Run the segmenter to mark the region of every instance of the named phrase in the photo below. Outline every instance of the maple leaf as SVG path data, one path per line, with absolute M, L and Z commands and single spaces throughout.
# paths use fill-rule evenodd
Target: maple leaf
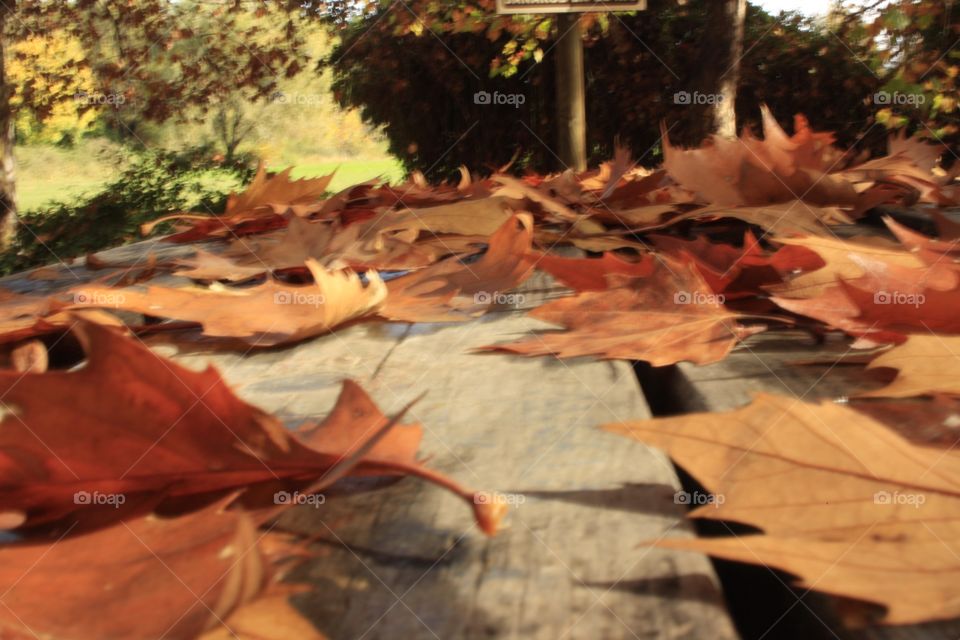
M 533 270 L 526 256 L 531 250 L 533 234 L 533 220 L 529 214 L 515 214 L 490 237 L 488 249 L 479 260 L 468 264 L 456 258 L 451 258 L 386 283 L 390 294 L 378 314 L 386 319 L 409 322 L 454 321 L 470 319 L 470 314 L 481 313 L 492 305 L 498 295 L 516 287 L 527 279 Z
M 725 243 L 712 243 L 704 236 L 699 236 L 693 240 L 684 240 L 671 236 L 651 236 L 651 240 L 657 248 L 676 259 L 688 256 L 693 259 L 703 277 L 715 293 L 723 293 L 729 299 L 760 294 L 763 287 L 781 283 L 787 275 L 797 270 L 810 271 L 822 267 L 824 263 L 816 253 L 799 246 L 785 245 L 772 254 L 763 250 L 760 243 L 751 231 L 747 230 L 744 234 L 743 246 L 739 248 Z
M 698 194 L 708 203 L 725 206 L 766 205 L 800 199 L 813 205 L 857 207 L 862 198 L 851 182 L 831 173 L 832 157 L 837 152 L 830 147 L 832 135 L 811 132 L 803 119 L 794 136 L 787 136 L 777 123 L 768 108 L 764 106 L 762 112 L 764 140 L 758 140 L 747 132 L 742 139 L 729 140 L 715 135 L 708 146 L 692 150 L 682 150 L 671 146 L 667 132 L 663 130 L 664 169 L 680 185 Z
M 726 559 L 779 568 L 799 577 L 798 586 L 886 606 L 885 624 L 906 624 L 960 616 L 956 592 L 960 563 L 950 545 L 960 537 L 960 453 L 913 444 L 864 414 L 833 403 L 810 404 L 786 397 L 759 394 L 750 405 L 724 414 L 703 414 L 603 425 L 604 429 L 662 448 L 712 494 L 690 516 L 739 522 L 762 528 L 762 534 L 720 538 L 658 541 L 657 546 L 698 551 Z
M 826 227 L 832 224 L 851 224 L 853 220 L 836 207 L 817 207 L 797 199 L 788 201 L 762 206 L 739 206 L 735 207 L 715 205 L 689 212 L 671 221 L 675 222 L 688 219 L 735 218 L 760 227 L 769 233 L 780 235 L 795 235 L 834 236 Z
M 824 262 L 821 268 L 799 274 L 781 285 L 769 287 L 770 291 L 784 298 L 816 298 L 842 280 L 852 285 L 881 286 L 906 293 L 918 293 L 928 287 L 944 290 L 955 288 L 960 281 L 957 272 L 946 264 L 931 268 L 915 253 L 883 239 L 865 239 L 845 240 L 823 237 L 801 237 L 797 238 L 777 238 L 776 242 L 787 245 L 803 247 L 818 254 Z
M 890 368 L 898 370 L 898 374 L 892 383 L 882 388 L 858 394 L 858 397 L 884 397 L 901 398 L 924 395 L 947 394 L 960 395 L 960 337 L 931 334 L 916 334 L 908 336 L 904 343 L 896 346 L 878 356 L 868 365 L 868 369 L 883 368 Z
M 237 289 L 172 288 L 148 286 L 146 290 L 83 287 L 81 291 L 90 301 L 84 306 L 102 306 L 136 312 L 147 315 L 201 323 L 205 335 L 224 338 L 236 338 L 254 346 L 272 346 L 294 342 L 328 332 L 347 321 L 372 313 L 383 303 L 387 294 L 385 285 L 375 272 L 368 272 L 366 286 L 354 272 L 328 270 L 311 259 L 305 263 L 315 281 L 313 285 L 298 287 L 271 281 L 249 288 Z
M 284 213 L 304 217 L 320 210 L 321 205 L 316 204 L 326 191 L 334 174 L 316 178 L 293 180 L 289 178 L 292 167 L 268 178 L 265 166 L 261 164 L 252 182 L 243 192 L 231 194 L 227 200 L 224 213 L 215 217 L 192 213 L 168 215 L 141 226 L 141 234 L 148 235 L 158 224 L 173 220 L 190 221 L 191 227 L 165 239 L 171 242 L 186 242 L 229 235 L 244 224 L 257 223 L 257 227 L 249 228 L 244 232 L 258 231 L 269 227 L 285 226 Z
M 49 296 L 27 296 L 4 289 L 0 289 L 0 345 L 8 345 L 48 334 L 62 332 L 75 323 L 78 317 L 107 326 L 123 327 L 123 322 L 115 316 L 97 309 L 85 309 L 69 312 L 63 310 L 66 305 Z M 85 301 L 83 292 L 76 294 L 81 302 Z
M 560 283 L 577 291 L 597 291 L 607 289 L 611 286 L 607 276 L 613 275 L 633 277 L 649 277 L 653 272 L 655 267 L 653 255 L 647 254 L 638 262 L 631 262 L 620 258 L 614 253 L 606 252 L 599 259 L 587 258 L 566 258 L 547 253 L 531 252 L 524 256 L 530 266 L 550 274 Z
M 725 310 L 719 298 L 712 293 L 692 264 L 661 259 L 650 277 L 634 279 L 610 276 L 612 287 L 602 291 L 590 291 L 542 305 L 530 313 L 531 317 L 566 327 L 567 331 L 538 333 L 522 341 L 481 347 L 487 351 L 504 351 L 528 356 L 555 355 L 560 358 L 594 356 L 609 359 L 644 360 L 658 367 L 684 361 L 705 364 L 722 360 L 740 339 L 759 331 L 762 327 L 749 328 L 738 324 L 739 315 Z
M 233 612 L 241 613 L 272 580 L 270 563 L 263 550 L 265 538 L 276 534 L 258 534 L 251 516 L 239 511 L 224 511 L 219 503 L 200 511 L 175 518 L 143 517 L 83 535 L 71 535 L 49 542 L 0 545 L 0 587 L 3 591 L 5 605 L 0 611 L 0 633 L 3 637 L 84 640 L 125 640 L 129 638 L 194 638 L 214 626 L 231 625 Z M 286 624 L 312 625 L 296 620 L 294 611 L 285 611 Z
M 414 455 L 422 433 L 418 426 L 394 427 L 356 384 L 346 381 L 336 408 L 321 425 L 320 434 L 301 440 L 289 433 L 279 421 L 236 397 L 213 368 L 198 373 L 161 358 L 138 342 L 97 325 L 81 321 L 75 329 L 89 360 L 79 370 L 26 374 L 0 370 L 0 391 L 11 410 L 4 416 L 0 433 L 0 501 L 7 512 L 25 514 L 27 526 L 56 521 L 82 509 L 86 524 L 114 520 L 137 512 L 143 502 L 213 494 L 236 488 L 285 482 L 308 483 L 327 475 L 349 458 L 351 472 L 384 475 L 416 475 L 450 489 L 470 504 L 484 530 L 492 533 L 502 512 L 473 500 L 474 494 L 416 463 Z M 124 495 L 124 503 L 100 505 L 76 500 L 77 492 Z
M 378 227 L 386 232 L 401 230 L 411 230 L 425 231 L 431 234 L 491 235 L 511 217 L 513 209 L 508 198 L 499 196 L 469 200 L 464 200 L 449 204 L 443 204 L 422 208 L 406 210 L 391 217 Z
M 326 640 L 324 636 L 309 622 L 302 618 L 286 596 L 270 596 L 259 598 L 238 608 L 230 616 L 219 628 L 204 634 L 198 640 L 288 640 L 292 638 L 299 640 Z

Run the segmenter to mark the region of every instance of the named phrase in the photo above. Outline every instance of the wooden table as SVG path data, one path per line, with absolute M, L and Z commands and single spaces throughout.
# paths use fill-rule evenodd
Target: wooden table
M 641 543 L 665 537 L 693 535 L 684 506 L 673 499 L 681 484 L 665 455 L 640 443 L 597 430 L 597 424 L 651 415 L 629 363 L 473 354 L 469 350 L 546 327 L 524 314 L 542 298 L 563 292 L 540 275 L 525 284 L 523 304 L 460 325 L 364 323 L 285 349 L 218 354 L 176 353 L 169 345 L 157 348 L 187 367 L 215 365 L 242 398 L 280 416 L 289 424 L 327 414 L 345 377 L 358 380 L 387 414 L 425 391 L 429 393 L 409 414 L 426 428 L 421 451 L 432 467 L 473 488 L 501 491 L 516 502 L 503 532 L 490 539 L 478 532 L 464 503 L 437 488 L 409 478 L 372 490 L 371 482 L 351 482 L 320 507 L 303 505 L 293 509 L 282 525 L 316 537 L 318 555 L 294 577 L 309 581 L 314 590 L 295 599 L 300 609 L 333 640 L 518 638 L 567 639 L 736 638 L 712 564 L 702 555 L 651 548 Z M 78 267 L 54 280 L 32 280 L 24 273 L 3 280 L 2 287 L 40 293 L 102 275 Z M 193 250 L 149 241 L 98 254 L 107 261 L 142 260 L 151 250 L 162 258 Z

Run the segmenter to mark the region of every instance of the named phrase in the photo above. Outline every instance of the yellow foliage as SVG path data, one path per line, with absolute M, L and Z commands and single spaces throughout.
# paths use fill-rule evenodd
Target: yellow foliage
M 82 103 L 73 96 L 94 93 L 96 88 L 91 70 L 82 65 L 85 58 L 84 51 L 79 41 L 58 30 L 42 35 L 35 35 L 11 45 L 7 72 L 16 91 L 10 103 L 15 112 L 17 130 L 30 141 L 53 143 L 61 142 L 65 137 L 77 138 L 90 128 L 97 116 L 96 108 L 82 109 Z M 25 108 L 23 103 L 24 89 L 31 82 L 34 94 L 40 98 L 36 101 L 50 105 L 50 112 L 42 121 L 37 119 L 31 109 Z

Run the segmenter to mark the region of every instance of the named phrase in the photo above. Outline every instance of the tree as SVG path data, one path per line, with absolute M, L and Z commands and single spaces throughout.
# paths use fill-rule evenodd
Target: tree
M 15 135 L 14 126 L 14 117 L 11 107 L 12 85 L 8 82 L 5 61 L 5 40 L 2 36 L 10 21 L 14 6 L 12 2 L 2 2 L 0 6 L 0 247 L 8 247 L 14 236 L 14 224 L 16 220 L 16 190 L 15 165 L 13 151 Z
M 0 59 L 11 55 L 10 43 L 59 30 L 82 43 L 86 55 L 81 65 L 91 71 L 98 88 L 79 104 L 86 109 L 99 109 L 119 136 L 136 139 L 140 122 L 160 122 L 201 114 L 219 106 L 218 97 L 241 92 L 246 99 L 264 98 L 276 90 L 278 80 L 298 73 L 302 60 L 297 24 L 303 10 L 300 5 L 282 0 L 211 2 L 207 0 L 129 0 L 121 5 L 107 0 L 76 0 L 69 2 L 45 0 L 10 0 L 0 3 Z M 16 219 L 13 144 L 12 86 L 5 74 L 0 73 L 0 131 L 4 134 L 0 140 L 0 242 L 8 246 Z M 49 91 L 31 91 L 29 87 L 19 99 L 19 108 L 29 110 L 42 119 L 49 114 L 53 105 L 77 98 L 68 91 L 52 96 Z M 281 29 L 260 30 L 257 20 L 271 15 L 285 18 Z M 74 74 L 76 66 L 64 70 Z
M 341 42 L 326 61 L 334 74 L 334 91 L 343 106 L 359 108 L 366 121 L 385 128 L 391 150 L 411 169 L 427 170 L 433 179 L 454 177 L 459 163 L 481 172 L 505 164 L 518 152 L 514 168 L 547 171 L 561 168 L 552 145 L 556 129 L 554 50 L 556 33 L 553 16 L 502 16 L 495 13 L 493 0 L 467 3 L 437 3 L 426 0 L 410 0 L 408 10 L 379 4 L 340 28 Z M 745 126 L 758 122 L 760 103 L 767 103 L 782 120 L 801 112 L 819 129 L 838 130 L 841 144 L 858 142 L 861 125 L 868 122 L 874 109 L 864 99 L 877 90 L 878 80 L 860 60 L 868 51 L 858 42 L 841 40 L 800 15 L 772 16 L 748 4 L 743 26 L 742 55 L 734 55 L 728 26 L 721 43 L 709 51 L 703 48 L 720 1 L 649 0 L 646 12 L 584 15 L 580 20 L 584 31 L 589 164 L 609 159 L 616 136 L 646 165 L 658 163 L 660 122 L 665 122 L 673 142 L 697 146 L 714 127 L 712 105 L 706 104 L 699 117 L 693 104 L 679 108 L 676 95 L 715 86 L 721 75 L 734 82 L 730 64 L 712 73 L 704 69 L 718 58 L 739 60 L 739 89 L 724 107 L 739 114 Z M 474 95 L 479 91 L 523 97 L 522 104 L 477 104 Z M 875 129 L 862 143 L 883 144 L 882 130 Z
M 714 109 L 714 126 L 719 135 L 730 138 L 736 137 L 737 133 L 736 111 L 735 107 L 740 75 L 740 67 L 743 54 L 743 44 L 747 4 L 746 0 L 724 0 L 720 5 L 723 10 L 723 19 L 717 22 L 726 36 L 726 46 L 721 45 L 720 51 L 728 52 L 722 57 L 725 68 L 720 76 L 719 97 Z

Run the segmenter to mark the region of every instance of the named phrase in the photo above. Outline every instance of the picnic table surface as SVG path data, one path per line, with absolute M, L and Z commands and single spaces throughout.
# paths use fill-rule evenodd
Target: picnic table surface
M 420 453 L 432 467 L 467 487 L 498 492 L 512 504 L 505 529 L 491 539 L 478 531 L 461 500 L 436 487 L 411 478 L 394 481 L 346 480 L 330 491 L 322 506 L 302 505 L 287 512 L 282 527 L 312 537 L 316 554 L 294 577 L 313 588 L 294 600 L 300 610 L 332 640 L 388 638 L 542 638 L 546 639 L 665 638 L 737 638 L 714 567 L 704 555 L 656 548 L 643 543 L 664 538 L 696 535 L 675 495 L 682 487 L 675 469 L 663 452 L 597 429 L 598 424 L 652 417 L 631 363 L 583 358 L 565 360 L 472 352 L 478 347 L 524 336 L 549 327 L 525 314 L 544 300 L 569 293 L 545 274 L 537 273 L 520 288 L 516 306 L 503 306 L 466 324 L 362 322 L 286 348 L 215 352 L 156 344 L 154 349 L 185 366 L 198 369 L 213 364 L 241 398 L 272 413 L 291 426 L 330 412 L 344 379 L 357 380 L 387 415 L 427 392 L 407 416 L 425 427 Z M 778 330 L 751 336 L 723 361 L 703 367 L 685 363 L 654 370 L 658 381 L 650 404 L 670 404 L 675 411 L 727 411 L 747 404 L 756 391 L 779 393 L 805 401 L 844 399 L 874 383 L 844 363 L 850 353 L 848 342 L 831 335 L 822 341 L 796 331 Z M 814 599 L 809 607 L 824 637 L 872 640 L 954 640 L 960 636 L 960 621 L 901 627 L 841 628 Z M 48 293 L 103 276 L 105 272 L 86 270 L 83 262 L 5 277 L 1 286 L 23 293 Z M 187 256 L 198 248 L 150 240 L 98 253 L 104 261 L 122 263 Z M 190 280 L 162 275 L 150 284 L 187 285 Z
M 316 555 L 292 577 L 307 582 L 313 590 L 295 598 L 298 608 L 332 640 L 486 638 L 600 639 L 605 638 L 737 638 L 715 573 L 707 556 L 652 547 L 644 542 L 694 535 L 685 507 L 674 499 L 680 485 L 675 469 L 663 452 L 596 428 L 602 423 L 647 418 L 651 414 L 629 362 L 528 358 L 470 350 L 549 327 L 525 314 L 545 298 L 565 294 L 547 275 L 537 274 L 520 289 L 522 303 L 465 323 L 421 324 L 362 322 L 287 348 L 214 353 L 159 344 L 155 350 L 192 369 L 214 365 L 241 398 L 274 414 L 290 426 L 325 415 L 333 406 L 344 378 L 358 381 L 388 416 L 427 391 L 406 417 L 425 427 L 420 453 L 432 467 L 470 488 L 496 491 L 512 505 L 504 529 L 493 538 L 482 535 L 461 499 L 410 477 L 395 482 L 344 481 L 321 506 L 301 505 L 290 510 L 280 526 L 313 537 Z M 108 272 L 87 270 L 79 263 L 44 270 L 41 278 L 26 272 L 5 278 L 1 286 L 23 293 L 46 293 L 101 277 Z M 151 240 L 98 253 L 104 261 L 123 263 L 188 255 L 196 249 Z M 187 280 L 165 275 L 150 284 L 188 284 Z

